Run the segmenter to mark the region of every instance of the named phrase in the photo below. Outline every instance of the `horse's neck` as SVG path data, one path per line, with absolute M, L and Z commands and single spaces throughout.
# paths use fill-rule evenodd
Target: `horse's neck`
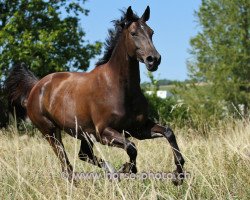
M 113 84 L 119 85 L 120 89 L 123 89 L 136 92 L 134 91 L 140 90 L 140 78 L 139 63 L 136 58 L 132 58 L 127 54 L 126 49 L 124 42 L 120 40 L 115 48 L 113 53 L 108 63 L 107 67 L 110 72 L 112 75 L 112 79 L 114 82 Z

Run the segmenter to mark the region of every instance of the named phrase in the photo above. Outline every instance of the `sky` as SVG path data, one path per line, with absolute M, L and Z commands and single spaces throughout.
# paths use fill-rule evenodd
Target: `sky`
M 104 42 L 107 36 L 108 28 L 113 28 L 112 20 L 120 18 L 121 14 L 119 10 L 131 6 L 134 12 L 141 16 L 149 4 L 151 12 L 149 21 L 147 23 L 154 31 L 153 41 L 156 48 L 163 58 L 158 69 L 154 74 L 155 78 L 162 79 L 177 80 L 181 81 L 188 79 L 188 75 L 186 63 L 187 59 L 191 57 L 187 50 L 191 48 L 189 43 L 190 38 L 196 35 L 198 31 L 198 24 L 194 14 L 195 10 L 197 11 L 201 3 L 201 0 L 143 0 L 124 0 L 120 1 L 112 0 L 88 0 L 83 7 L 90 10 L 90 11 L 88 16 L 81 19 L 81 25 L 86 34 L 85 39 L 91 42 L 99 41 Z M 148 81 L 146 68 L 144 64 L 140 64 L 141 78 L 141 82 Z M 92 70 L 98 58 L 92 59 L 88 71 Z

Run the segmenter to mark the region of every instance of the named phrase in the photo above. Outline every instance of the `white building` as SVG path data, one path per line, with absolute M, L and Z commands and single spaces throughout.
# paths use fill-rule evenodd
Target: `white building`
M 157 93 L 157 97 L 159 97 L 163 99 L 167 98 L 168 97 L 172 96 L 172 94 L 168 91 L 162 90 L 158 90 Z M 152 95 L 153 93 L 153 91 L 146 91 L 147 94 Z

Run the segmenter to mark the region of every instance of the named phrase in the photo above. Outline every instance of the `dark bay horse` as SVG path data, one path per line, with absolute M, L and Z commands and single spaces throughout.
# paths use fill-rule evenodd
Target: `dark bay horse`
M 50 74 L 40 80 L 36 79 L 34 75 L 23 65 L 14 67 L 6 81 L 6 87 L 9 93 L 9 99 L 13 102 L 18 102 L 25 108 L 30 119 L 37 128 L 41 131 L 52 147 L 55 153 L 61 161 L 62 169 L 70 174 L 73 170 L 65 151 L 61 136 L 61 130 L 81 140 L 81 145 L 78 158 L 103 168 L 109 168 L 108 163 L 95 156 L 92 149 L 93 145 L 92 138 L 103 144 L 125 149 L 131 161 L 123 165 L 123 172 L 137 173 L 136 162 L 137 150 L 134 144 L 127 138 L 131 136 L 140 140 L 162 137 L 166 138 L 172 147 L 176 167 L 175 174 L 179 174 L 183 172 L 184 160 L 177 144 L 175 136 L 172 130 L 168 127 L 162 126 L 152 121 L 148 117 L 148 103 L 141 90 L 140 85 L 140 81 L 139 62 L 143 62 L 149 71 L 156 71 L 161 61 L 161 57 L 155 48 L 152 41 L 153 31 L 146 23 L 150 15 L 150 9 L 148 6 L 143 15 L 139 17 L 133 13 L 130 6 L 120 19 L 115 21 L 115 28 L 109 31 L 109 39 L 106 43 L 106 50 L 103 58 L 97 63 L 97 67 L 90 72 L 86 73 L 66 72 L 61 72 Z

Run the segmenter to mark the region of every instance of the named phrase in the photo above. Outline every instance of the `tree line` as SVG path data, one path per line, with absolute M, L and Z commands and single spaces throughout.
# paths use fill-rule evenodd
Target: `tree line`
M 90 59 L 101 53 L 101 42 L 90 43 L 85 40 L 85 33 L 79 22 L 83 15 L 87 16 L 90 11 L 83 7 L 85 0 L 68 1 L 64 0 L 59 1 L 55 0 L 50 1 L 38 0 L 14 0 L 10 1 L 6 0 L 0 0 L 0 76 L 5 77 L 12 65 L 22 62 L 26 63 L 37 76 L 40 77 L 56 71 L 81 70 L 85 70 L 88 68 Z

